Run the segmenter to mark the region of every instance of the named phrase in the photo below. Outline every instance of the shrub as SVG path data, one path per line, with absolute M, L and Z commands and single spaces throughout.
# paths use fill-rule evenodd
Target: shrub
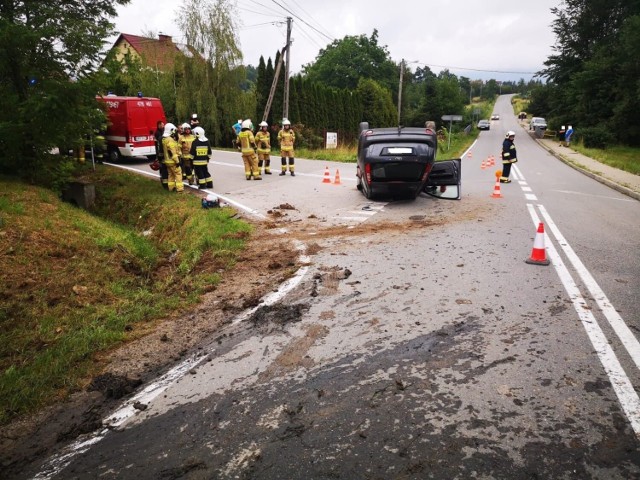
M 582 129 L 578 132 L 576 132 L 577 136 L 582 140 L 585 147 L 590 148 L 605 149 L 616 141 L 615 140 L 614 135 L 604 127 L 599 126 L 597 127 L 590 127 Z

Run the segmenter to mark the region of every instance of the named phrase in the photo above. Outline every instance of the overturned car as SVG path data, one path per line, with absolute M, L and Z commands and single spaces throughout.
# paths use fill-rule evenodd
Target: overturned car
M 436 162 L 435 157 L 437 145 L 436 133 L 430 129 L 410 127 L 382 128 L 370 129 L 366 121 L 360 124 L 360 134 L 358 146 L 357 171 L 357 188 L 369 199 L 376 197 L 392 197 L 415 198 L 423 192 L 434 197 L 453 199 L 461 199 L 461 159 L 455 159 Z

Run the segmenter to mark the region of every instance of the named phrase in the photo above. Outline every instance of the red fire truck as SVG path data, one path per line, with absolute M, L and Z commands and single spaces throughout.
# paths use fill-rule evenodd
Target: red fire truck
M 156 154 L 154 136 L 158 120 L 167 121 L 161 102 L 158 98 L 142 97 L 127 97 L 111 95 L 97 97 L 98 101 L 105 103 L 108 119 L 108 125 L 105 138 L 109 160 L 114 162 L 129 157 L 145 156 L 149 158 L 154 158 Z

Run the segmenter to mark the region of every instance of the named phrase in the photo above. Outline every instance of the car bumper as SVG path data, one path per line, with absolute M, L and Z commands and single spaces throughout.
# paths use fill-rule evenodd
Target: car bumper
M 369 186 L 371 193 L 376 196 L 401 197 L 416 197 L 422 190 L 424 183 L 422 182 L 372 182 Z

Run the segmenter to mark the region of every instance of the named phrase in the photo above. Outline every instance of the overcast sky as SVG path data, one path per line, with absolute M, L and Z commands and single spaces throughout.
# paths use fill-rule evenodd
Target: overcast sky
M 371 35 L 375 27 L 379 33 L 379 45 L 386 46 L 393 61 L 405 60 L 414 71 L 417 66 L 428 66 L 436 73 L 447 67 L 455 74 L 473 79 L 527 80 L 544 67 L 543 63 L 553 52 L 555 38 L 550 26 L 555 17 L 549 10 L 562 4 L 561 0 L 508 1 L 502 0 L 310 0 L 245 0 L 237 2 L 240 44 L 245 64 L 258 65 L 260 56 L 275 58 L 275 52 L 286 44 L 286 16 L 293 17 L 291 61 L 291 73 L 299 72 L 303 65 L 313 62 L 320 50 L 336 39 L 349 35 Z M 184 41 L 174 19 L 181 0 L 131 0 L 130 5 L 118 8 L 119 16 L 114 20 L 119 33 L 139 34 L 151 31 L 172 35 L 177 42 Z

